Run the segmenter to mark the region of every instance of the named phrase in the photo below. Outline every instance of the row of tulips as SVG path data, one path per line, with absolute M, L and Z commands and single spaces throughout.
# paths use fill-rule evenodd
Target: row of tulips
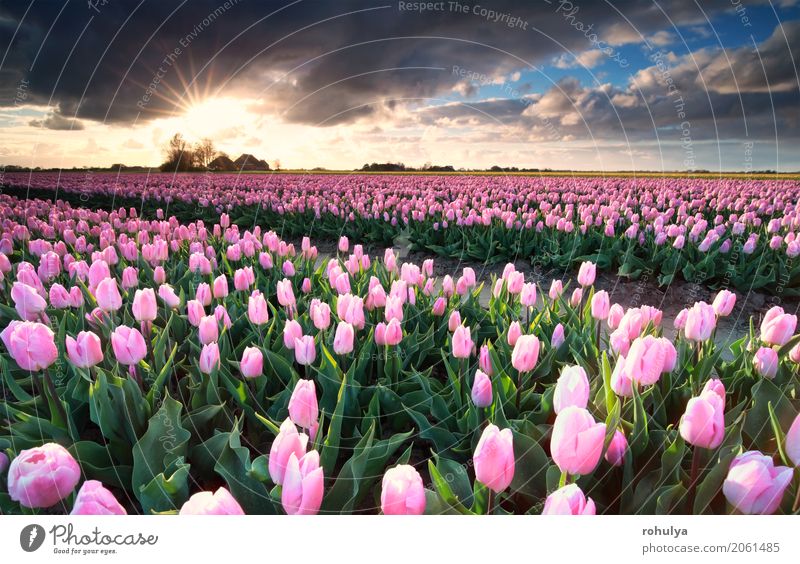
M 575 260 L 592 260 L 608 271 L 615 266 L 618 275 L 635 278 L 644 274 L 664 285 L 679 277 L 691 282 L 733 286 L 742 290 L 761 288 L 784 295 L 800 295 L 800 266 L 795 259 L 800 253 L 800 183 L 793 181 L 650 178 L 569 178 L 481 176 L 357 176 L 349 178 L 338 175 L 138 175 L 94 174 L 89 182 L 84 174 L 6 174 L 7 191 L 26 197 L 64 198 L 81 207 L 87 198 L 110 209 L 122 203 L 163 215 L 161 207 L 189 222 L 201 218 L 213 223 L 223 213 L 222 228 L 228 220 L 246 228 L 265 221 L 287 236 L 312 235 L 333 238 L 343 234 L 366 242 L 389 243 L 399 235 L 406 235 L 414 248 L 452 257 L 476 260 L 531 260 L 539 268 L 569 268 Z
M 325 261 L 307 236 L 298 248 L 259 226 L 244 231 L 221 216 L 216 224 L 140 218 L 131 210 L 92 210 L 39 200 L 20 202 L 4 195 L 0 241 L 2 416 L 0 473 L 8 473 L 0 499 L 2 512 L 290 514 L 381 512 L 385 514 L 622 513 L 787 513 L 798 512 L 800 447 L 798 400 L 800 349 L 796 315 L 775 306 L 751 322 L 749 333 L 723 348 L 713 340 L 720 318 L 736 313 L 736 294 L 722 289 L 711 303 L 691 303 L 675 320 L 676 338 L 664 338 L 663 313 L 653 306 L 624 308 L 594 286 L 599 267 L 592 261 L 582 262 L 576 281 L 553 280 L 546 292 L 509 263 L 500 277 L 481 282 L 471 268 L 439 280 L 433 276 L 434 262 L 401 263 L 392 249 L 374 258 L 342 237 L 337 255 Z M 478 300 L 484 282 L 492 285 L 488 307 Z

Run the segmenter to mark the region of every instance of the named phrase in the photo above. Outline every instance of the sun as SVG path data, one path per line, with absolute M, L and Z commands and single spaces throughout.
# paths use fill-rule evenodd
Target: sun
M 203 100 L 189 106 L 179 118 L 182 131 L 191 136 L 200 137 L 211 137 L 223 130 L 250 125 L 254 122 L 254 117 L 246 109 L 241 100 L 228 97 L 216 97 Z

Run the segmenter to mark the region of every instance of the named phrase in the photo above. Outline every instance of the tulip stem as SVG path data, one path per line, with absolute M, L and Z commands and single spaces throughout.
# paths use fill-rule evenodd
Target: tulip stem
M 490 489 L 488 490 L 487 503 L 487 509 L 486 514 L 490 516 L 493 512 L 494 496 L 494 492 Z
M 796 494 L 794 502 L 792 508 L 792 513 L 796 513 L 797 511 L 800 507 L 800 483 L 799 481 Z
M 700 464 L 700 447 L 693 447 L 690 476 L 690 481 L 688 495 L 689 512 L 693 508 L 697 482 Z

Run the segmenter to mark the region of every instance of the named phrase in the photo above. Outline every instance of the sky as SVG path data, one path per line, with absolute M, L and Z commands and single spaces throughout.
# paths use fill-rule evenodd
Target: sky
M 456 2 L 421 2 L 333 0 L 0 0 L 0 164 L 66 168 L 76 166 L 159 165 L 166 141 L 177 131 L 192 142 L 207 137 L 233 158 L 245 152 L 286 168 L 353 169 L 372 162 L 402 162 L 415 168 L 430 163 L 470 169 L 498 166 L 584 170 L 800 170 L 800 7 L 797 0 L 547 0 Z

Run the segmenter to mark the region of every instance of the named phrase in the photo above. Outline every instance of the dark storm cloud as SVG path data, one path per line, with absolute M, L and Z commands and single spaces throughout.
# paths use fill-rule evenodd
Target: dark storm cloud
M 50 114 L 42 120 L 31 120 L 28 124 L 34 127 L 40 127 L 52 130 L 70 130 L 75 131 L 84 129 L 83 124 L 78 120 L 70 119 L 58 114 Z
M 591 27 L 598 37 L 615 45 L 674 31 L 673 25 L 705 24 L 704 16 L 694 4 L 680 0 L 652 3 L 630 0 L 613 2 L 519 1 L 483 2 L 496 16 L 473 10 L 478 3 L 461 2 L 468 7 L 467 13 L 452 9 L 453 3 L 439 2 L 440 9 L 422 13 L 402 8 L 398 1 L 369 2 L 217 0 L 114 2 L 72 0 L 67 3 L 38 1 L 29 9 L 24 1 L 0 6 L 0 44 L 9 46 L 0 73 L 0 105 L 12 105 L 21 80 L 27 83 L 27 102 L 55 107 L 55 114 L 45 120 L 55 125 L 75 118 L 120 123 L 143 122 L 176 111 L 176 104 L 189 95 L 186 84 L 195 81 L 189 92 L 237 95 L 257 100 L 257 108 L 280 114 L 289 121 L 328 125 L 351 121 L 421 99 L 437 99 L 455 90 L 470 93 L 470 83 L 453 71 L 454 67 L 493 77 L 549 62 L 569 49 L 578 54 L 592 48 L 586 34 L 576 29 L 576 21 Z M 767 76 L 790 85 L 794 70 L 787 45 L 779 36 L 768 47 Z M 609 102 L 602 93 L 583 93 L 581 111 L 601 120 L 616 120 L 616 114 L 598 116 Z M 502 119 L 536 111 L 523 104 L 496 101 L 494 109 Z M 753 92 L 764 91 L 763 70 L 742 68 L 744 88 Z M 709 16 L 732 8 L 729 0 L 703 1 L 703 9 Z M 718 65 L 706 68 L 722 81 L 726 71 Z M 638 112 L 630 128 L 647 127 Z M 564 130 L 580 129 L 579 122 L 564 124 Z M 692 80 L 690 68 L 682 80 Z

